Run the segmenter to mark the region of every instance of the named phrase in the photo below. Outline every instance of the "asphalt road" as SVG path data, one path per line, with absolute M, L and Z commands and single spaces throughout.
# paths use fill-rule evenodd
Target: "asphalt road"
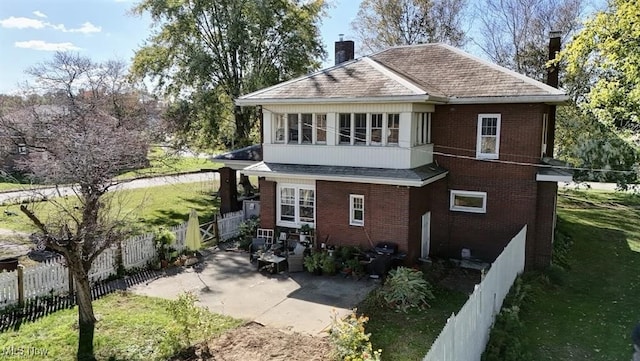
M 130 189 L 143 188 L 181 183 L 188 183 L 209 181 L 218 180 L 220 175 L 216 172 L 204 172 L 202 173 L 194 173 L 179 175 L 145 178 L 138 179 L 121 183 L 113 187 L 112 190 L 125 189 Z M 19 203 L 24 200 L 35 199 L 58 197 L 73 194 L 73 188 L 69 186 L 53 188 L 28 189 L 16 191 L 0 193 L 0 205 L 5 204 L 14 204 Z

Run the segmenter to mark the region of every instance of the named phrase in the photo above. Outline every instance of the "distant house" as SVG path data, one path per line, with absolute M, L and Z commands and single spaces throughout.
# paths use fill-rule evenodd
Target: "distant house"
M 263 114 L 262 161 L 244 168 L 242 174 L 260 177 L 261 226 L 267 228 L 283 227 L 296 228 L 308 223 L 315 228 L 317 238 L 338 245 L 356 245 L 368 248 L 382 241 L 396 242 L 411 262 L 436 256 L 460 258 L 463 252 L 484 260 L 493 260 L 524 224 L 528 225 L 527 262 L 529 266 L 549 265 L 555 228 L 557 182 L 571 180 L 571 174 L 548 165 L 553 149 L 555 107 L 568 99 L 562 91 L 443 44 L 425 44 L 392 48 L 242 96 L 235 103 L 241 106 L 260 106 Z

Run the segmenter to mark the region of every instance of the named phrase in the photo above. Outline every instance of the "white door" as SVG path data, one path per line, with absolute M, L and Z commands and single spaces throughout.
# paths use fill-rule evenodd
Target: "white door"
M 422 221 L 421 223 L 422 227 L 421 238 L 421 258 L 426 260 L 429 256 L 430 246 L 430 216 L 431 216 L 430 212 L 426 212 L 422 217 Z

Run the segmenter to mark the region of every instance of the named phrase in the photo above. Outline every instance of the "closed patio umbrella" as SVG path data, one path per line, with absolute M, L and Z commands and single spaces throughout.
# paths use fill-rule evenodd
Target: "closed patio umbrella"
M 197 213 L 195 209 L 191 209 L 191 210 L 187 226 L 186 237 L 186 246 L 188 250 L 194 251 L 199 250 L 201 247 L 202 240 L 200 232 L 200 227 Z

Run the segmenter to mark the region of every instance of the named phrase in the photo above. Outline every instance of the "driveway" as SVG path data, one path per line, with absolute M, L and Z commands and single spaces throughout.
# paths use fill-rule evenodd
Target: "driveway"
M 280 329 L 315 335 L 323 333 L 330 325 L 333 311 L 337 312 L 341 317 L 345 316 L 377 286 L 378 281 L 366 278 L 356 280 L 338 275 L 332 276 L 314 276 L 307 272 L 291 273 L 285 272 L 274 275 L 257 272 L 255 266 L 249 262 L 247 252 L 228 252 L 216 250 L 207 255 L 199 268 L 184 268 L 178 273 L 171 274 L 170 269 L 166 276 L 148 283 L 135 286 L 130 290 L 137 294 L 174 299 L 183 291 L 193 291 L 199 298 L 201 304 L 213 312 L 260 323 Z

